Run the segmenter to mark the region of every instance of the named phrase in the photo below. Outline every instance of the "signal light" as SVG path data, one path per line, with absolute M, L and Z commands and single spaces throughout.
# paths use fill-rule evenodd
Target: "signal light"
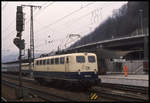
M 20 32 L 24 30 L 24 16 L 22 15 L 24 15 L 22 10 L 22 6 L 17 6 L 16 20 L 16 30 Z

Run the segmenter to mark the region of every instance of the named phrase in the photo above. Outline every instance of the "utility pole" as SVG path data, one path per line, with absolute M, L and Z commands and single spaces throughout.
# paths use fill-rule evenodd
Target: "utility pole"
M 141 8 L 139 11 L 139 23 L 141 31 L 142 36 L 144 32 L 143 31 L 143 10 Z
M 148 35 L 149 32 L 146 33 L 146 31 L 144 35 L 143 30 L 143 10 L 141 9 L 139 10 L 141 19 L 140 22 L 141 20 L 141 25 L 142 33 L 145 37 L 144 38 L 144 64 L 145 62 L 144 66 L 145 64 L 144 69 L 145 70 L 148 72 L 149 71 L 149 67 L 148 64 L 149 60 L 148 55 L 149 57 L 149 51 L 148 53 L 149 49 L 148 42 L 148 37 L 149 33 Z
M 31 15 L 30 20 L 30 49 L 28 53 L 32 53 L 28 55 L 30 55 L 29 60 L 30 67 L 29 67 L 31 71 L 31 64 L 33 59 L 33 69 L 34 67 L 34 31 L 33 27 L 34 29 L 33 24 L 33 8 L 41 8 L 41 6 L 29 5 L 21 5 L 25 7 L 30 7 L 30 11 L 31 9 L 30 14 L 31 12 L 30 17 Z M 31 77 L 32 75 L 32 70 L 31 72 Z

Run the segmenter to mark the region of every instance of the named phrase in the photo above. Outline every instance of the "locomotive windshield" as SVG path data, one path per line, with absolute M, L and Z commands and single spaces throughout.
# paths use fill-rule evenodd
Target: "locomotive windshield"
M 79 63 L 84 63 L 85 61 L 85 57 L 83 56 L 76 56 L 76 61 Z
M 88 61 L 92 63 L 95 62 L 95 57 L 93 56 L 88 56 Z

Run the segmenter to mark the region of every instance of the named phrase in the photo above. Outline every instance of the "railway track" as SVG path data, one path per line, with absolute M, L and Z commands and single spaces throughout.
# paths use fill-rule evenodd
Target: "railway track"
M 2 77 L 4 77 L 14 80 L 19 80 L 19 77 L 15 75 L 2 74 Z M 36 81 L 34 79 L 22 76 L 22 80 L 25 82 L 36 83 Z
M 30 95 L 34 96 L 38 96 L 38 97 L 43 99 L 47 101 L 73 101 L 67 98 L 62 97 L 60 96 L 45 92 L 41 90 L 34 88 L 25 86 L 21 86 L 24 88 L 22 89 L 28 89 Z M 10 81 L 2 80 L 2 82 L 3 84 L 17 89 L 18 87 L 19 89 L 19 85 L 18 85 L 14 83 L 8 82 Z
M 149 92 L 148 87 L 136 86 L 132 86 L 120 84 L 104 83 L 102 83 L 99 85 L 100 87 L 111 88 L 119 90 L 128 91 L 141 94 L 148 94 L 148 90 Z
M 139 102 L 144 101 L 148 101 L 148 94 L 145 94 L 148 92 L 140 92 L 142 91 L 141 87 L 140 89 L 136 87 L 123 86 L 115 85 L 111 84 L 113 85 L 108 84 L 104 83 L 106 84 L 102 84 L 98 86 L 93 87 L 93 88 L 88 91 L 84 91 L 83 95 L 85 93 L 87 97 L 90 96 L 86 94 L 94 93 L 95 93 L 101 98 L 96 100 L 98 101 L 102 98 L 106 98 L 104 99 L 111 101 L 109 100 L 116 101 L 141 101 Z M 40 91 L 34 90 L 36 88 L 28 87 L 24 87 L 30 89 L 31 89 L 31 91 L 37 94 L 40 98 L 44 98 L 45 100 L 50 101 L 50 100 L 46 99 L 51 97 L 55 99 L 52 100 L 56 100 L 57 96 L 59 99 L 59 96 L 55 95 L 50 95 L 46 93 L 42 93 L 42 90 L 41 89 L 37 89 Z M 82 97 L 83 96 L 79 97 L 81 96 L 77 93 L 75 94 L 78 94 L 74 96 L 72 94 L 73 94 L 73 92 L 70 94 L 68 94 L 68 96 L 71 95 L 73 96 L 69 96 L 71 97 L 67 98 L 62 97 L 60 100 L 61 101 L 80 101 L 80 97 L 81 99 Z M 30 83 L 35 84 L 35 81 L 32 79 L 24 78 L 22 79 L 25 83 L 26 82 Z M 4 77 L 11 79 L 18 80 L 18 78 L 14 76 L 4 75 L 6 76 L 2 75 Z M 88 101 L 90 100 L 87 99 L 83 99 Z M 137 90 L 139 91 L 135 93 L 136 90 Z M 75 98 L 73 99 L 68 99 L 71 98 Z M 144 89 L 144 91 L 146 90 L 148 89 Z M 67 88 L 66 92 L 68 90 Z M 76 96 L 76 98 L 74 97 Z M 135 90 L 132 90 L 133 89 Z
M 141 94 L 148 94 L 148 90 L 149 92 L 148 87 L 133 86 L 126 85 L 120 84 L 105 83 L 102 83 L 98 85 L 100 87 L 111 88 L 119 90 L 128 91 Z M 30 82 L 35 83 L 37 82 L 33 79 L 30 79 L 26 77 L 23 77 L 22 80 L 26 82 Z M 18 77 L 13 75 L 2 75 L 5 77 L 12 79 L 18 80 Z
M 139 102 L 148 101 L 148 95 L 145 95 L 137 94 L 125 91 L 116 90 L 112 88 L 98 87 L 92 88 L 93 89 L 93 93 L 94 92 L 101 96 L 101 97 L 105 97 L 116 100 L 117 101 L 133 101 L 131 102 L 135 101 Z
M 56 96 L 60 97 L 67 99 L 65 100 L 59 100 L 62 101 L 89 101 L 89 97 L 88 94 L 84 93 L 76 92 L 71 92 L 66 90 L 56 89 L 50 86 L 50 83 L 49 86 L 41 85 L 30 82 L 24 81 L 22 79 L 23 85 L 23 86 L 30 87 L 32 87 L 33 90 L 34 88 L 39 90 L 39 91 L 43 91 L 45 93 L 43 97 L 51 98 L 49 97 L 50 96 L 46 94 L 50 94 L 49 93 L 53 95 L 54 94 Z M 11 78 L 8 76 L 6 76 L 10 78 L 9 79 L 5 77 L 4 77 L 1 79 L 8 80 L 9 80 L 9 82 L 17 84 L 19 84 L 18 80 L 17 82 L 18 79 Z M 59 97 L 58 99 L 55 97 L 54 99 L 54 96 L 52 101 L 57 101 L 58 101 Z M 38 95 L 38 94 L 32 91 L 31 93 Z M 47 101 L 51 101 L 51 100 L 45 100 Z M 42 92 L 38 92 L 40 93 Z M 103 98 L 102 100 L 104 100 Z

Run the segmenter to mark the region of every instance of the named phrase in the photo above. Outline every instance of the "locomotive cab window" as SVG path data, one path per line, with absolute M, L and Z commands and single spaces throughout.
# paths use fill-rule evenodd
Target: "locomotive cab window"
M 95 57 L 93 56 L 88 56 L 88 60 L 90 63 L 94 63 L 95 61 Z
M 85 57 L 83 56 L 76 56 L 76 62 L 81 63 L 85 63 Z

